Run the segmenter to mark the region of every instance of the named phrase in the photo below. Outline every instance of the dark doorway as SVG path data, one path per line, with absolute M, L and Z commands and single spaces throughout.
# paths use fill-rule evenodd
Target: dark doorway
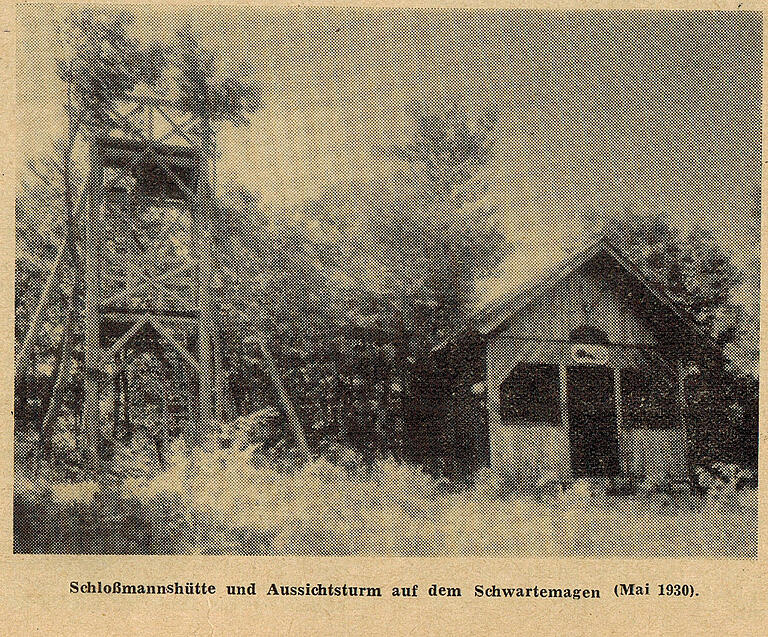
M 604 366 L 571 366 L 567 370 L 568 416 L 569 422 L 572 469 L 575 477 L 602 475 L 615 475 L 619 472 L 617 430 L 613 370 Z

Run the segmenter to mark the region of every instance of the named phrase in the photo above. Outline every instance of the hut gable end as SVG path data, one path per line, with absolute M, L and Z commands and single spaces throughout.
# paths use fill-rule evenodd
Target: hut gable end
M 651 325 L 643 314 L 642 309 L 633 297 L 632 292 L 614 271 L 598 264 L 590 263 L 558 281 L 519 310 L 510 315 L 497 332 L 499 338 L 521 338 L 535 340 L 550 340 L 567 341 L 573 331 L 586 326 L 600 330 L 606 334 L 611 343 L 653 346 L 658 344 Z
M 692 317 L 681 308 L 656 285 L 647 279 L 639 268 L 614 247 L 601 240 L 559 263 L 547 272 L 533 273 L 528 283 L 513 288 L 478 311 L 472 320 L 475 330 L 490 341 L 506 338 L 567 341 L 572 331 L 585 327 L 598 329 L 605 333 L 612 344 L 646 347 L 658 346 L 662 350 L 667 350 L 671 358 L 696 357 L 704 354 L 711 355 L 719 352 L 718 346 Z

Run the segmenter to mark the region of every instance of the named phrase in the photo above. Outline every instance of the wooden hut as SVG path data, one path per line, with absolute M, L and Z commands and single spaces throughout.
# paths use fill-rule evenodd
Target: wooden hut
M 717 355 L 717 348 L 694 320 L 616 248 L 601 240 L 506 293 L 476 314 L 473 325 L 437 349 L 433 374 L 423 382 L 429 389 L 419 421 L 439 433 L 440 445 L 452 448 L 448 463 L 456 473 L 469 473 L 485 463 L 522 484 L 532 484 L 547 474 L 565 482 L 584 476 L 626 475 L 638 478 L 653 474 L 666 474 L 675 480 L 687 478 L 687 429 L 684 378 L 689 365 L 704 356 Z M 473 394 L 484 398 L 487 419 L 457 416 Z

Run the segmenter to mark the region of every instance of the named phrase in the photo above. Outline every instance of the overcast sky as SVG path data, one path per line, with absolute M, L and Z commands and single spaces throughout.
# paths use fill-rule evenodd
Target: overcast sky
M 475 12 L 440 10 L 377 11 L 341 10 L 271 11 L 210 7 L 162 12 L 141 8 L 137 28 L 145 36 L 166 39 L 186 23 L 207 45 L 221 52 L 223 69 L 258 81 L 263 86 L 265 107 L 254 116 L 251 126 L 222 136 L 221 178 L 234 177 L 259 192 L 266 204 L 294 204 L 319 195 L 336 182 L 374 177 L 387 167 L 375 155 L 375 149 L 401 135 L 405 125 L 403 106 L 413 99 L 441 101 L 458 96 L 478 105 L 496 105 L 501 109 L 496 160 L 489 173 L 489 203 L 498 206 L 511 236 L 530 259 L 546 245 L 575 230 L 576 213 L 590 211 L 600 218 L 621 210 L 666 212 L 681 226 L 694 221 L 710 228 L 743 267 L 757 258 L 755 230 L 743 222 L 760 185 L 762 23 L 759 15 L 739 13 L 587 13 Z M 37 152 L 60 134 L 59 89 L 52 75 L 53 9 L 19 5 L 18 84 L 20 151 Z

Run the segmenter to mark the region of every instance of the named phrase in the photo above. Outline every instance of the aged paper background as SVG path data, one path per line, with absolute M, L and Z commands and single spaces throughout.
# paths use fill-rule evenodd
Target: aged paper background
M 0 436 L 0 474 L 2 481 L 2 629 L 6 635 L 170 635 L 457 634 L 577 634 L 617 635 L 706 634 L 723 635 L 762 634 L 766 624 L 765 515 L 761 515 L 759 560 L 755 561 L 705 560 L 569 560 L 420 558 L 220 557 L 45 556 L 12 554 L 12 473 L 13 311 L 12 298 L 15 177 L 14 98 L 15 7 L 6 3 L 2 10 L 3 147 L 2 164 L 3 205 L 1 266 L 3 282 L 2 394 L 3 427 Z M 154 579 L 209 582 L 223 589 L 227 583 L 256 583 L 259 594 L 253 597 L 166 597 L 69 595 L 69 580 L 150 580 Z M 597 602 L 550 603 L 469 597 L 474 585 L 557 585 L 601 589 L 604 597 Z M 264 595 L 270 582 L 296 583 L 334 580 L 382 587 L 382 599 L 268 598 Z M 612 588 L 618 582 L 691 583 L 701 592 L 696 599 L 658 598 L 614 598 Z M 594 7 L 657 8 L 763 9 L 758 3 L 733 1 L 720 3 L 599 3 Z M 441 599 L 426 597 L 426 589 L 432 584 L 462 587 L 466 595 L 460 599 Z M 415 599 L 393 599 L 385 593 L 394 586 L 410 586 L 418 582 L 422 595 Z M 764 486 L 766 433 L 762 432 L 760 470 Z M 537 7 L 585 7 L 576 3 L 540 3 Z M 472 2 L 466 6 L 509 6 L 501 3 Z M 765 487 L 761 488 L 760 511 L 766 510 Z M 388 6 L 422 5 L 409 2 L 391 2 Z M 766 398 L 763 379 L 760 399 Z M 761 423 L 767 411 L 761 404 Z

